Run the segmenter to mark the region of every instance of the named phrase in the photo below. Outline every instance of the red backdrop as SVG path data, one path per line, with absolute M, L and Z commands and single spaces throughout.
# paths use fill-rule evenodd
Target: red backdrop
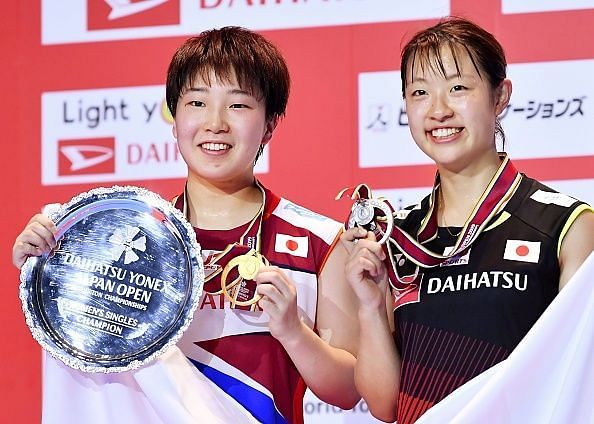
M 2 208 L 1 255 L 3 296 L 0 301 L 1 326 L 2 416 L 11 422 L 38 422 L 40 414 L 40 351 L 25 325 L 18 296 L 18 272 L 11 264 L 11 245 L 31 215 L 46 203 L 68 200 L 75 194 L 103 184 L 93 183 L 43 186 L 41 180 L 41 97 L 44 92 L 163 84 L 167 65 L 174 50 L 187 37 L 179 36 L 126 40 L 47 45 L 41 44 L 41 9 L 38 2 L 5 2 L 0 20 L 3 59 L 0 82 L 4 99 L 0 106 L 3 135 L 3 152 L 0 157 L 2 199 L 6 202 Z M 262 31 L 283 51 L 292 73 L 293 85 L 287 116 L 275 134 L 270 151 L 269 171 L 260 177 L 269 187 L 289 198 L 315 210 L 342 219 L 348 206 L 332 200 L 339 189 L 360 182 L 382 189 L 425 186 L 431 183 L 434 170 L 430 165 L 368 168 L 358 168 L 358 94 L 357 75 L 362 72 L 398 70 L 399 52 L 403 38 L 436 20 L 412 21 Z M 505 48 L 510 64 L 594 58 L 594 9 L 522 14 L 502 14 L 500 1 L 451 0 L 451 13 L 471 18 L 496 34 Z M 588 153 L 581 157 L 554 162 L 540 158 L 519 160 L 517 166 L 532 176 L 546 180 L 594 179 L 594 157 Z M 182 186 L 182 178 L 140 181 L 116 181 L 120 184 L 143 185 L 167 197 L 177 194 Z M 592 145 L 591 132 L 584 135 L 583 143 Z

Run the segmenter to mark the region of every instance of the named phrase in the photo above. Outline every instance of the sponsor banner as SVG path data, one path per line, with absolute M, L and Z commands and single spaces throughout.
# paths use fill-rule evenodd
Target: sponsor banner
M 590 156 L 594 154 L 594 143 L 587 142 L 589 134 L 594 133 L 594 86 L 591 82 L 594 71 L 594 60 L 583 60 L 514 64 L 509 66 L 508 77 L 512 80 L 513 88 L 510 104 L 500 117 L 506 136 L 506 149 L 513 159 L 528 158 L 547 158 L 581 156 Z
M 373 197 L 383 197 L 387 199 L 396 211 L 412 205 L 416 205 L 425 197 L 431 193 L 432 187 L 426 186 L 428 187 L 403 188 L 383 189 L 373 189 Z
M 378 424 L 383 422 L 376 419 L 369 413 L 367 405 L 364 400 L 360 400 L 355 407 L 349 410 L 344 410 L 338 407 L 325 403 L 318 398 L 308 389 L 305 393 L 303 405 L 304 405 L 304 424 L 345 424 L 349 423 L 366 424 Z
M 506 14 L 523 13 L 542 12 L 555 11 L 572 10 L 589 9 L 594 8 L 594 0 L 502 0 L 502 13 Z
M 52 44 L 176 36 L 196 33 L 206 29 L 230 25 L 237 25 L 256 30 L 282 29 L 356 24 L 437 18 L 450 14 L 450 0 L 417 0 L 413 2 L 400 2 L 396 5 L 394 0 L 85 0 L 42 0 L 42 44 Z
M 42 93 L 42 185 L 50 185 L 176 178 L 184 178 L 187 174 L 187 169 L 172 134 L 172 119 L 167 109 L 164 98 L 165 90 L 164 85 L 53 92 Z M 255 170 L 260 173 L 268 171 L 268 149 L 259 160 Z
M 141 27 L 149 27 L 171 25 L 178 25 L 180 21 L 180 9 L 179 1 L 165 0 L 137 0 L 133 2 L 128 0 L 87 0 L 87 17 L 86 28 L 89 30 L 104 30 L 118 28 Z
M 359 166 L 364 168 L 373 167 L 400 166 L 432 163 L 430 159 L 424 155 L 416 145 L 409 131 L 404 102 L 401 95 L 400 71 L 387 71 L 385 72 L 376 72 L 360 73 L 358 79 L 358 87 L 359 109 L 358 113 L 359 153 Z
M 594 60 L 583 60 L 513 64 L 509 66 L 508 74 L 513 83 L 513 92 L 509 106 L 500 116 L 507 140 L 505 148 L 513 159 L 524 159 L 590 156 L 594 154 L 594 144 L 585 142 L 585 135 L 594 133 L 594 86 L 591 82 L 591 77 L 594 73 Z M 416 146 L 408 130 L 404 102 L 401 97 L 400 72 L 385 72 L 359 73 L 359 163 L 361 167 L 381 167 L 425 164 L 432 163 Z
M 171 130 L 171 117 L 166 111 L 163 86 L 132 87 L 43 93 L 42 98 L 42 184 L 47 185 L 130 180 L 145 180 L 165 178 L 183 178 L 187 172 Z

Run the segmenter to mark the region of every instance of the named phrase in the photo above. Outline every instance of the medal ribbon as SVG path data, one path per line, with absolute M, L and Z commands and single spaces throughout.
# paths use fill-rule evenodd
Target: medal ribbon
M 437 221 L 437 195 L 440 188 L 440 177 L 438 172 L 429 201 L 429 210 L 422 222 L 415 238 L 397 226 L 393 227 L 391 235 L 384 247 L 390 262 L 388 269 L 391 281 L 407 284 L 413 281 L 418 274 L 419 268 L 428 268 L 437 266 L 452 257 L 457 255 L 471 246 L 494 216 L 502 210 L 516 190 L 521 180 L 522 176 L 513 165 L 507 155 L 504 153 L 500 155 L 502 161 L 497 171 L 489 183 L 463 227 L 451 252 L 447 255 L 440 255 L 426 248 L 423 244 L 434 239 L 437 235 L 438 226 Z M 398 274 L 393 253 L 394 247 L 402 253 L 418 267 L 414 274 L 402 277 Z M 367 185 L 360 185 L 352 189 L 343 190 L 338 196 L 349 194 L 352 199 L 371 198 L 371 191 Z M 378 225 L 385 229 L 385 221 L 378 219 Z M 389 204 L 384 198 L 380 200 Z
M 238 241 L 227 245 L 225 249 L 214 256 L 208 265 L 214 265 L 218 268 L 205 277 L 204 292 L 213 295 L 225 294 L 231 301 L 231 307 L 252 305 L 250 309 L 255 310 L 255 304 L 259 298 L 254 298 L 256 283 L 252 280 L 244 279 L 239 273 L 238 261 L 232 261 L 236 258 L 245 257 L 254 257 L 264 264 L 269 263 L 261 254 L 262 224 L 266 202 L 266 192 L 257 180 L 255 182 L 262 194 L 262 205 Z M 183 212 L 184 216 L 188 217 L 187 187 L 184 191 L 181 206 L 178 199 L 174 199 L 175 206 Z M 207 287 L 216 289 L 210 292 Z M 225 281 L 220 278 L 224 273 Z M 252 292 L 250 297 L 248 292 Z

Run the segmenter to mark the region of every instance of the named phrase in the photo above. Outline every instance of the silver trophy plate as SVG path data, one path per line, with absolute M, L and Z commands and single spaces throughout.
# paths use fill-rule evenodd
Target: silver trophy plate
M 79 195 L 48 215 L 57 225 L 57 246 L 50 254 L 29 258 L 21 270 L 20 296 L 27 324 L 36 340 L 51 354 L 73 368 L 88 372 L 120 372 L 136 368 L 152 360 L 176 343 L 190 323 L 202 290 L 204 273 L 200 250 L 194 231 L 183 215 L 169 203 L 154 193 L 141 187 L 98 188 Z

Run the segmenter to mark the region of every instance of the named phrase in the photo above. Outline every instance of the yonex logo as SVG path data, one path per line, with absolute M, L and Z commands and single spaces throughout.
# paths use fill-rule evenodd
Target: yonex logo
M 220 252 L 216 251 L 212 251 L 202 250 L 202 256 L 204 267 L 205 279 L 209 278 L 212 275 L 221 271 L 222 266 L 213 262 L 217 257 Z
M 307 217 L 315 219 L 319 221 L 325 221 L 327 218 L 324 217 L 316 213 L 315 213 L 295 204 L 287 203 L 284 207 L 285 210 L 289 210 L 292 211 L 298 215 L 303 217 Z
M 59 175 L 102 174 L 115 172 L 115 142 L 114 138 L 103 138 L 99 139 L 58 140 L 58 151 L 59 155 L 58 172 Z

